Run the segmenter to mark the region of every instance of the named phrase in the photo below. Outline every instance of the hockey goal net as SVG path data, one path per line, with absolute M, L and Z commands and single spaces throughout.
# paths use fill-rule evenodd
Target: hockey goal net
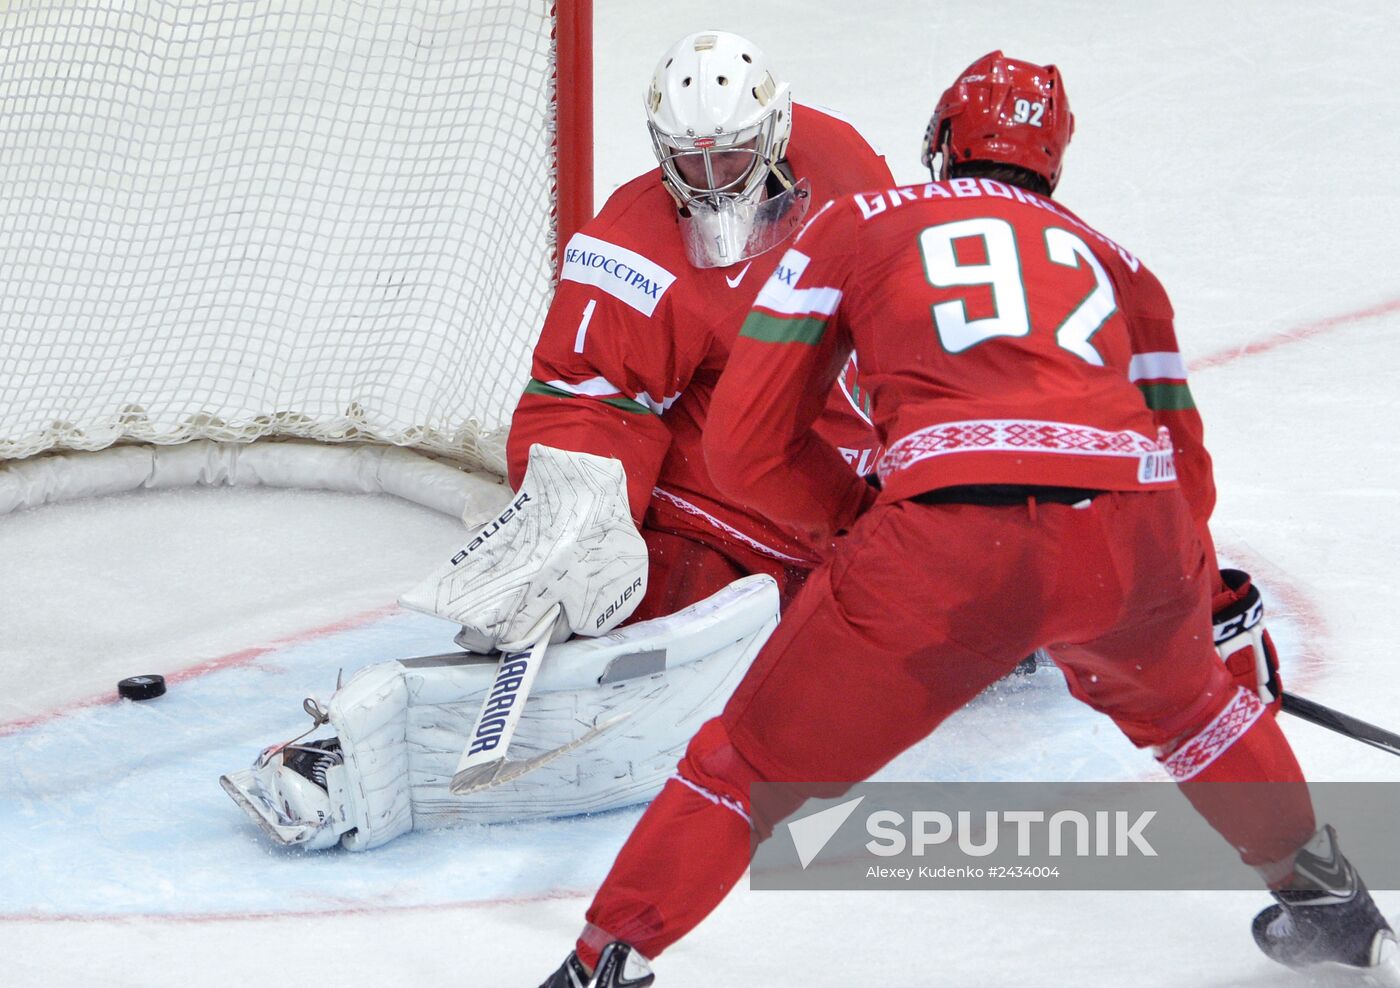
M 335 0 L 205 0 L 201 2 L 42 0 L 0 7 L 0 464 L 58 451 L 197 441 L 245 444 L 268 436 L 392 446 L 431 452 L 473 468 L 500 468 L 498 440 L 528 374 L 529 351 L 551 295 L 555 245 L 591 210 L 590 5 L 579 0 Z

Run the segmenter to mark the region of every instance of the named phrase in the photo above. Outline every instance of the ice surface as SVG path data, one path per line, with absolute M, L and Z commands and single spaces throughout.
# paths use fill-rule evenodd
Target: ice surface
M 0 517 L 0 670 L 0 982 L 9 985 L 534 985 L 565 954 L 587 900 L 636 814 L 414 835 L 373 853 L 307 856 L 270 850 L 217 787 L 215 777 L 301 728 L 300 696 L 329 693 L 339 667 L 447 648 L 452 628 L 389 609 L 396 594 L 428 570 L 461 533 L 455 521 L 378 498 L 223 490 L 126 497 Z M 1400 184 L 1400 104 L 1388 94 L 1400 14 L 1393 0 L 1144 4 L 1075 0 L 1055 4 L 716 0 L 700 6 L 604 0 L 597 3 L 599 198 L 650 163 L 639 100 L 656 55 L 684 32 L 714 26 L 746 32 L 787 72 L 798 97 L 843 110 L 886 152 L 899 179 L 918 180 L 918 144 L 932 102 L 957 70 L 991 47 L 1060 65 L 1079 121 L 1059 198 L 1145 259 L 1171 292 L 1222 488 L 1215 529 L 1222 548 L 1263 583 L 1293 688 L 1372 721 L 1400 727 L 1393 644 L 1400 640 L 1400 457 L 1393 369 L 1400 354 Z M 1015 985 L 1262 986 L 1289 982 L 1250 945 L 1246 924 L 1262 897 L 1254 894 L 924 893 L 766 894 L 740 891 L 660 962 L 661 985 Z M 1134 778 L 1153 771 L 1152 763 L 1069 698 L 1052 672 L 997 689 L 889 768 L 888 778 Z M 1396 759 L 1292 720 L 1285 722 L 1306 769 L 1317 779 L 1398 779 Z M 150 704 L 99 702 L 119 677 L 150 670 L 172 677 L 170 695 Z M 1400 896 L 1380 894 L 1383 908 L 1400 911 Z

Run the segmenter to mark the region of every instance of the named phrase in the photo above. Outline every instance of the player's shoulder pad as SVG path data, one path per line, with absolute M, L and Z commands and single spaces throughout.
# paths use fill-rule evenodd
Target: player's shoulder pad
M 885 157 L 874 148 L 851 122 L 827 110 L 794 103 L 792 136 L 787 156 L 795 174 L 811 179 L 815 193 L 821 198 L 867 188 L 894 185 L 894 179 Z
M 1152 271 L 1140 263 L 1132 278 L 1132 289 L 1133 297 L 1129 307 L 1147 316 L 1169 320 L 1174 319 L 1174 308 L 1164 287 Z
M 650 213 L 656 209 L 658 199 L 671 202 L 662 185 L 660 170 L 656 168 L 637 176 L 619 187 L 610 195 L 588 226 L 601 225 L 606 227 L 635 225 L 641 219 L 650 219 Z
M 842 216 L 848 212 L 849 197 L 827 201 L 812 214 L 785 252 L 755 300 L 754 307 L 790 315 L 832 315 L 841 297 L 841 291 L 831 287 L 799 285 L 813 259 L 813 247 L 826 260 L 834 254 L 844 254 L 850 249 L 856 231 L 850 228 L 842 229 Z

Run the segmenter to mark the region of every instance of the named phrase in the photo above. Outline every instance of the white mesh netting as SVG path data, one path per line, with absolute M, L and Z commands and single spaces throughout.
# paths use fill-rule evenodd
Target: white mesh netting
M 203 0 L 34 0 L 0 7 L 0 461 L 56 448 L 99 449 L 125 438 L 168 444 L 201 437 L 239 441 L 280 433 L 324 439 L 368 438 L 476 459 L 478 432 L 503 426 L 527 376 L 530 345 L 549 299 L 552 238 L 550 4 L 544 0 Z

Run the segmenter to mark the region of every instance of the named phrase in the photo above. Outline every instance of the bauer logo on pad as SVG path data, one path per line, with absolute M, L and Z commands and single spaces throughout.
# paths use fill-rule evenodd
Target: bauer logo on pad
M 675 281 L 675 275 L 639 254 L 614 244 L 581 234 L 575 234 L 565 248 L 561 279 L 595 286 L 649 317 L 654 311 L 661 298 Z

